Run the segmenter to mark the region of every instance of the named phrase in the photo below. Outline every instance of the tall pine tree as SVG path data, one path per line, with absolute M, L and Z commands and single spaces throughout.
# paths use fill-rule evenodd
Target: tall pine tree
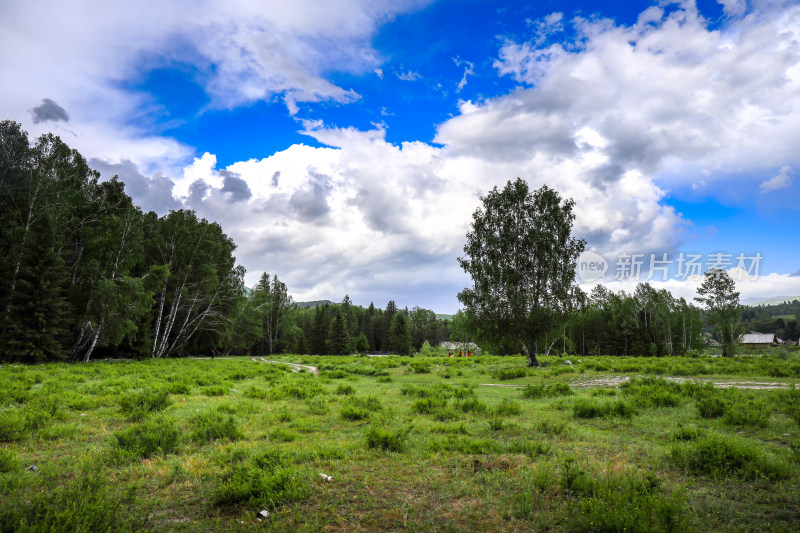
M 4 358 L 25 362 L 41 362 L 51 360 L 61 360 L 67 358 L 67 346 L 69 342 L 69 322 L 70 312 L 65 293 L 69 278 L 63 259 L 54 251 L 54 238 L 49 217 L 45 214 L 34 222 L 30 236 L 22 252 L 16 289 L 9 303 L 9 320 L 7 327 Z

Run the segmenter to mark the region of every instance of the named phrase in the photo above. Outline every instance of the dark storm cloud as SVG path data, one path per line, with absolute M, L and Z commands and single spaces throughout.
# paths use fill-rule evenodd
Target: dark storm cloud
M 69 122 L 69 116 L 65 109 L 49 98 L 44 98 L 41 104 L 30 110 L 34 124 L 50 121 L 56 122 L 60 121 Z
M 196 208 L 200 206 L 207 193 L 211 188 L 204 180 L 199 179 L 190 184 L 189 189 L 189 193 L 187 203 L 194 208 Z
M 310 171 L 308 182 L 292 194 L 289 204 L 290 208 L 301 221 L 306 222 L 310 222 L 315 221 L 326 216 L 331 210 L 327 200 L 327 196 L 330 191 L 330 177 Z
M 110 163 L 97 159 L 91 159 L 89 163 L 91 167 L 99 171 L 103 179 L 109 179 L 116 174 L 125 185 L 125 190 L 132 198 L 136 204 L 146 211 L 154 211 L 162 216 L 170 210 L 179 208 L 178 202 L 172 197 L 172 191 L 174 184 L 172 180 L 160 173 L 156 173 L 151 178 L 141 174 L 136 164 L 128 160 L 124 160 L 120 163 Z
M 224 180 L 222 192 L 227 195 L 232 201 L 237 202 L 246 201 L 252 197 L 252 193 L 247 183 L 238 174 L 225 170 L 221 170 L 220 173 Z

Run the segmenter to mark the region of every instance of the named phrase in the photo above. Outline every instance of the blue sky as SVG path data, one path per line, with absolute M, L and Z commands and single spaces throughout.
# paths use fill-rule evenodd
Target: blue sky
M 324 1 L 142 1 L 124 7 L 91 0 L 75 4 L 47 0 L 37 3 L 10 1 L 0 6 L 0 73 L 6 81 L 0 89 L 0 117 L 20 121 L 32 136 L 51 131 L 82 152 L 105 178 L 118 173 L 139 205 L 159 212 L 186 207 L 219 222 L 240 246 L 237 255 L 253 284 L 262 271 L 279 274 L 297 300 L 351 297 L 356 303 L 383 305 L 390 299 L 452 313 L 459 307 L 455 294 L 469 282 L 456 263 L 479 195 L 520 175 L 534 187 L 547 183 L 577 201 L 576 233 L 613 266 L 603 282 L 616 290 L 631 290 L 636 280 L 614 278 L 613 263 L 620 254 L 741 254 L 762 256 L 758 280 L 739 275 L 744 300 L 800 295 L 800 257 L 794 238 L 800 204 L 800 151 L 800 9 L 796 2 L 734 0 L 691 2 L 498 2 L 486 0 Z M 677 295 L 692 297 L 697 280 L 670 279 L 663 284 Z

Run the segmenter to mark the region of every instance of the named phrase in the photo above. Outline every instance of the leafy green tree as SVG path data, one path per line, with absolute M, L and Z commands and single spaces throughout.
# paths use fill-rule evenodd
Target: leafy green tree
M 695 300 L 704 304 L 707 309 L 706 317 L 709 323 L 718 335 L 722 346 L 723 356 L 734 356 L 736 343 L 741 332 L 739 292 L 735 290 L 735 282 L 727 272 L 721 269 L 710 269 L 705 274 L 704 280 L 697 290 L 698 295 Z
M 557 191 L 545 186 L 531 193 L 526 182 L 519 178 L 500 191 L 495 187 L 482 201 L 482 206 L 473 214 L 473 222 L 464 247 L 465 256 L 459 259 L 460 266 L 472 277 L 474 287 L 465 289 L 457 295 L 467 310 L 481 325 L 481 336 L 490 342 L 513 341 L 519 344 L 531 367 L 538 365 L 534 349 L 538 340 L 558 323 L 573 305 L 578 288 L 575 282 L 576 259 L 585 247 L 585 241 L 571 237 L 574 201 L 570 199 L 563 201 Z
M 408 327 L 408 322 L 404 312 L 400 311 L 394 313 L 388 335 L 387 342 L 387 350 L 401 355 L 408 355 L 412 353 L 411 342 Z

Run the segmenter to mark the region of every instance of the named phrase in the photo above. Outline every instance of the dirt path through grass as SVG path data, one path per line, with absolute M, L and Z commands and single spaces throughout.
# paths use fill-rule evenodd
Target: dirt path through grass
M 253 357 L 252 360 L 256 362 L 262 361 L 260 362 L 275 364 L 282 364 L 290 366 L 294 372 L 298 372 L 302 369 L 306 369 L 312 374 L 318 374 L 319 372 L 318 368 L 314 366 L 285 362 L 271 360 L 267 360 L 263 357 L 257 358 Z
M 664 379 L 681 383 L 686 382 L 704 383 L 708 382 L 713 384 L 714 387 L 721 388 L 760 389 L 784 389 L 790 386 L 788 383 L 776 382 L 746 381 L 723 381 L 717 382 L 709 380 L 695 379 L 676 377 L 665 377 Z M 573 388 L 584 389 L 610 387 L 617 387 L 631 378 L 627 376 L 608 376 L 581 381 L 576 381 L 569 383 Z

